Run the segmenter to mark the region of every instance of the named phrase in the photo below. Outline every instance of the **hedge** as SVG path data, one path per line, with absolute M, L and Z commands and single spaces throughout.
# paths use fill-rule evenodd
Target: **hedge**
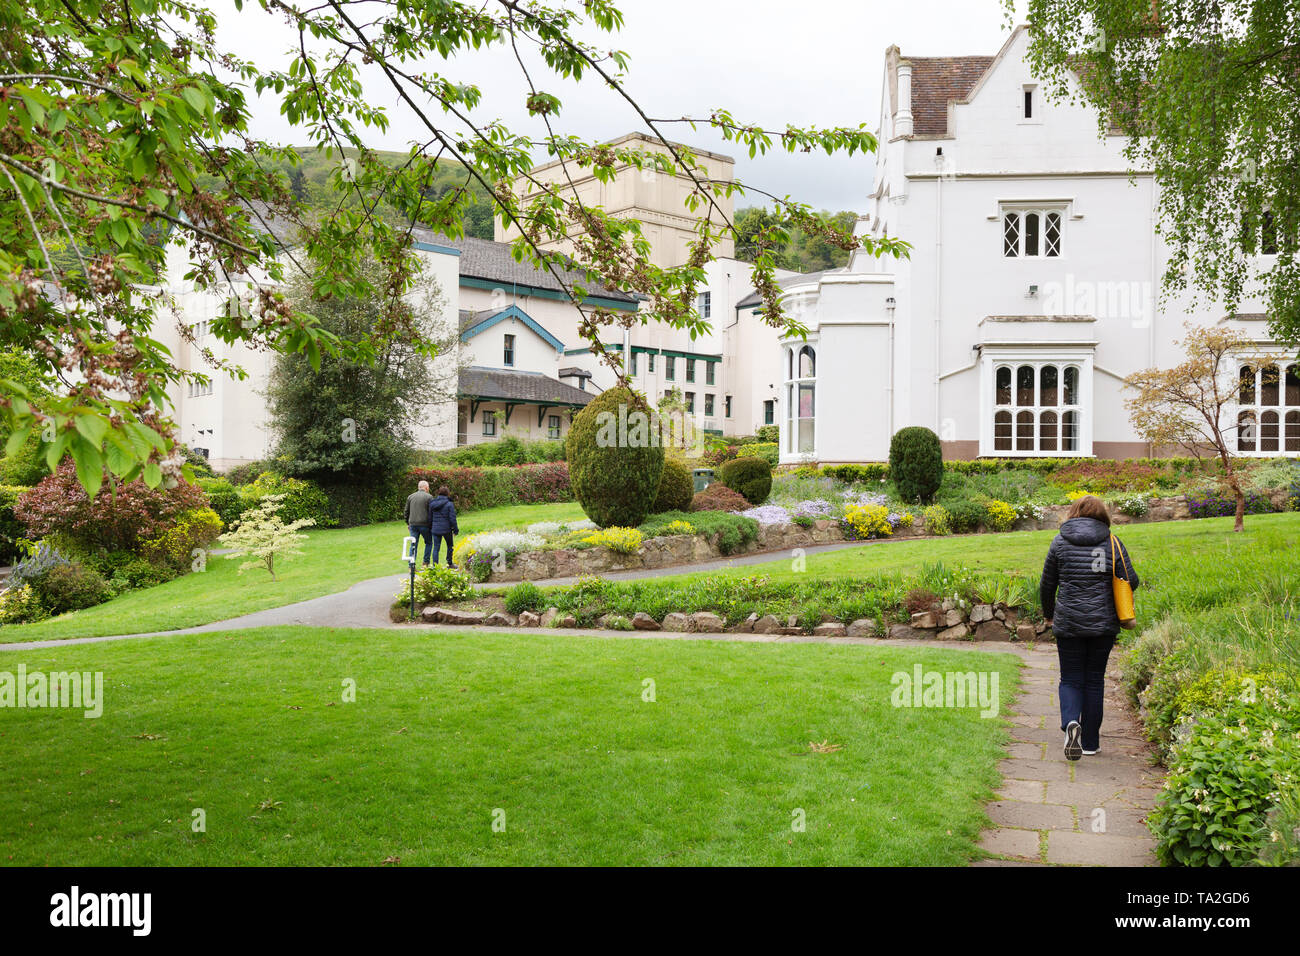
M 1100 468 L 1110 465 L 1150 468 L 1173 474 L 1192 474 L 1202 472 L 1214 466 L 1213 462 L 1189 457 L 1173 458 L 1104 459 L 1056 458 L 1009 458 L 958 460 L 944 460 L 943 465 L 944 471 L 959 474 L 987 474 L 1005 471 L 1030 471 L 1046 476 L 1059 471 L 1085 464 Z M 857 463 L 826 466 L 820 469 L 821 474 L 849 483 L 886 481 L 891 477 L 888 462 Z
M 378 522 L 400 520 L 405 498 L 415 490 L 420 480 L 428 481 L 431 491 L 436 492 L 440 486 L 447 486 L 458 511 L 464 512 L 504 505 L 562 502 L 574 500 L 569 484 L 568 468 L 565 462 L 511 466 L 428 468 L 414 468 L 408 474 L 404 486 L 390 497 L 377 499 L 371 513 L 371 520 Z
M 10 564 L 20 556 L 17 544 L 18 540 L 27 537 L 23 523 L 14 515 L 14 505 L 18 497 L 30 489 L 22 486 L 0 485 L 0 564 Z

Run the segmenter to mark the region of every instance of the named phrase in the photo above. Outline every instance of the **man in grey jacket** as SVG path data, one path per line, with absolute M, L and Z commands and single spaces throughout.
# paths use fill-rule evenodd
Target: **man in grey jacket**
M 418 554 L 420 539 L 424 539 L 423 567 L 429 567 L 432 554 L 432 533 L 430 519 L 429 505 L 433 498 L 429 491 L 428 481 L 421 480 L 418 484 L 418 489 L 405 500 L 404 516 L 410 534 L 415 540 L 413 547 Z

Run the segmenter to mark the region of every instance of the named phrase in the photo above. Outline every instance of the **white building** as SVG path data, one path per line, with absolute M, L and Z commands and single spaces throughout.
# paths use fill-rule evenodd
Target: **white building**
M 858 221 L 859 234 L 899 237 L 912 244 L 910 259 L 877 259 L 857 253 L 846 268 L 786 281 L 784 302 L 811 329 L 807 338 L 782 341 L 779 413 L 782 462 L 884 461 L 892 433 L 907 425 L 926 425 L 941 435 L 946 457 L 1009 456 L 1143 457 L 1152 451 L 1134 433 L 1124 406 L 1123 378 L 1143 368 L 1177 365 L 1184 322 L 1229 323 L 1262 344 L 1267 342 L 1262 305 L 1257 298 L 1232 317 L 1204 306 L 1188 314 L 1183 300 L 1156 307 L 1168 251 L 1155 231 L 1155 184 L 1149 172 L 1130 173 L 1118 134 L 1099 137 L 1095 112 L 1077 103 L 1046 101 L 1026 61 L 1027 29 L 1020 26 L 995 56 L 909 57 L 893 46 L 885 54 L 877 161 L 868 214 Z M 1281 386 L 1263 384 L 1244 394 L 1259 425 L 1259 454 L 1300 453 L 1300 367 L 1282 360 Z

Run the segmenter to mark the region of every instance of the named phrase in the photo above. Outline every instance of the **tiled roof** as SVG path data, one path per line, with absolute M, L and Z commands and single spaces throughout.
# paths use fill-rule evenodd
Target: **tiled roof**
M 415 228 L 412 235 L 418 240 L 451 247 L 460 251 L 459 270 L 462 278 L 473 278 L 510 285 L 526 286 L 558 292 L 565 292 L 564 287 L 548 269 L 536 269 L 528 262 L 515 262 L 510 244 L 472 237 L 454 239 L 425 229 Z M 591 282 L 576 273 L 559 270 L 568 285 L 581 284 L 587 287 L 590 294 L 629 303 L 638 301 L 632 295 L 614 290 L 596 290 L 591 288 Z
M 472 366 L 459 371 L 458 392 L 460 397 L 494 400 L 520 401 L 541 404 L 584 406 L 592 400 L 592 394 L 551 378 L 539 372 L 497 369 Z
M 912 106 L 914 135 L 946 135 L 947 131 L 948 105 L 950 101 L 964 99 L 983 75 L 995 58 L 991 56 L 957 56 L 953 57 L 904 57 L 912 66 Z

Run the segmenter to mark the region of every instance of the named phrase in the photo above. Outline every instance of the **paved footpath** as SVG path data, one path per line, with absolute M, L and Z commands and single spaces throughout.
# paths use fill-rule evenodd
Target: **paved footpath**
M 1154 841 L 1144 823 L 1163 784 L 1163 770 L 1152 763 L 1152 750 L 1120 687 L 1116 653 L 1112 654 L 1099 753 L 1071 763 L 1063 757 L 1057 692 L 1059 672 L 1054 644 L 1026 654 L 1020 694 L 1012 710 L 1012 739 L 1008 758 L 999 765 L 1004 784 L 987 810 L 995 827 L 985 831 L 979 845 L 994 857 L 976 862 L 976 866 L 1049 865 L 1155 866 Z
M 1058 665 L 1055 644 L 1038 644 L 1031 648 L 1018 644 L 888 640 L 871 638 L 828 638 L 805 635 L 714 634 L 615 631 L 599 629 L 555 629 L 555 635 L 585 636 L 616 640 L 639 639 L 707 640 L 744 642 L 853 644 L 1015 654 L 1022 659 L 1021 690 L 1009 716 L 1012 729 L 1007 758 L 998 765 L 1004 782 L 987 811 L 994 828 L 985 831 L 978 846 L 991 855 L 974 866 L 1047 865 L 1154 866 L 1153 842 L 1143 822 L 1163 784 L 1163 772 L 1150 761 L 1151 749 L 1118 686 L 1117 654 L 1112 655 L 1100 754 L 1072 763 L 1064 760 L 1057 704 Z M 196 627 L 165 632 L 0 644 L 0 651 L 18 651 L 133 639 L 285 625 L 328 627 L 399 628 L 417 632 L 464 631 L 465 627 L 392 623 L 387 616 L 392 598 L 407 580 L 404 574 L 361 581 L 343 592 Z M 747 557 L 672 569 L 677 574 L 751 562 L 760 556 Z M 609 573 L 610 578 L 646 577 L 659 572 L 631 571 Z M 513 633 L 519 629 L 478 627 L 474 630 Z M 544 584 L 567 583 L 559 579 Z

